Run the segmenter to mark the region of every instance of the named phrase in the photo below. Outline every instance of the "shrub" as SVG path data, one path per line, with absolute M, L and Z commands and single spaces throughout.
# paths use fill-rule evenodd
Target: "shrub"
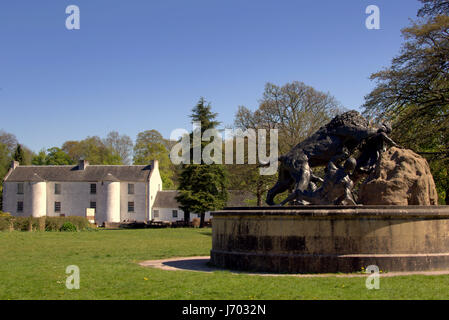
M 0 231 L 8 231 L 14 228 L 13 223 L 13 217 L 11 216 L 1 216 L 0 219 Z
M 12 229 L 18 231 L 60 231 L 64 224 L 64 223 L 69 222 L 74 225 L 77 230 L 86 230 L 94 228 L 94 225 L 91 225 L 85 217 L 76 216 L 64 217 L 42 217 L 38 218 L 28 217 L 16 217 L 9 215 L 0 215 L 0 231 L 7 231 Z
M 77 228 L 73 223 L 69 222 L 65 222 L 62 226 L 60 230 L 60 231 L 69 232 L 76 232 L 77 230 Z
M 0 217 L 11 217 L 11 214 L 7 212 L 0 211 Z

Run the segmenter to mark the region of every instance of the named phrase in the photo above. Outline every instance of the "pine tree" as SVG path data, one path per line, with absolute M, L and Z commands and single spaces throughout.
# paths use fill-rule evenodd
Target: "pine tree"
M 226 204 L 228 196 L 226 187 L 227 183 L 227 178 L 226 171 L 223 165 L 215 164 L 205 165 L 201 159 L 201 164 L 184 164 L 181 171 L 179 183 L 177 201 L 181 204 L 180 208 L 185 212 L 184 220 L 187 224 L 190 220 L 190 212 L 199 213 L 201 218 L 200 227 L 204 227 L 205 212 L 220 209 Z M 212 112 L 210 104 L 207 104 L 205 100 L 201 98 L 196 106 L 192 109 L 192 113 L 191 117 L 193 121 L 197 121 L 201 123 L 201 135 L 205 130 L 215 128 L 220 124 L 215 119 L 217 114 Z M 192 160 L 193 148 L 193 131 L 190 136 L 191 146 L 190 151 Z M 205 147 L 203 141 L 201 145 L 201 150 Z
M 13 157 L 14 161 L 20 162 L 18 163 L 21 165 L 25 165 L 25 154 L 23 149 L 21 145 L 19 144 L 18 144 L 15 150 Z

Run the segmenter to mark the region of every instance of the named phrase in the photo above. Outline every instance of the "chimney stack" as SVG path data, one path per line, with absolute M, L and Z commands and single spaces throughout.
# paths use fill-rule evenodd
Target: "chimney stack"
M 89 162 L 87 160 L 81 159 L 79 161 L 78 169 L 81 170 L 85 170 L 86 168 L 89 164 Z
M 11 169 L 14 170 L 21 164 L 17 161 L 12 161 L 11 165 Z
M 151 163 L 152 169 L 159 169 L 159 165 L 158 160 L 152 160 Z

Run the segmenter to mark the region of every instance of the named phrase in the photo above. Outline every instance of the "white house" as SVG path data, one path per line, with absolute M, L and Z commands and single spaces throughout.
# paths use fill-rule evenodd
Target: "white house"
M 152 216 L 155 221 L 175 222 L 176 221 L 184 220 L 184 211 L 178 207 L 181 205 L 177 202 L 176 197 L 178 194 L 177 190 L 162 190 L 157 193 L 155 202 L 154 203 L 152 211 Z M 193 220 L 193 218 L 199 218 L 199 215 L 195 213 L 190 213 L 190 220 Z M 210 214 L 208 211 L 205 215 L 205 221 L 210 220 Z
M 18 162 L 13 163 L 3 182 L 3 211 L 8 212 L 15 216 L 31 216 L 35 217 L 50 216 L 83 216 L 95 221 L 99 226 L 105 222 L 144 221 L 157 221 L 172 222 L 184 220 L 184 212 L 180 209 L 176 197 L 179 191 L 173 190 L 162 191 L 162 182 L 159 171 L 157 159 L 147 166 L 139 165 L 89 165 L 88 161 L 82 160 L 76 166 L 20 166 Z M 245 200 L 251 198 L 250 193 L 242 191 L 230 191 L 227 206 L 247 206 Z M 190 219 L 200 217 L 196 213 L 191 213 Z M 210 213 L 206 212 L 205 221 L 210 220 Z
M 152 220 L 153 205 L 158 191 L 162 190 L 162 182 L 159 172 L 158 161 L 153 161 L 149 166 L 130 165 L 90 165 L 86 160 L 81 160 L 77 166 L 20 166 L 17 161 L 13 163 L 3 182 L 3 211 L 8 212 L 15 216 L 31 216 L 35 217 L 50 216 L 84 216 L 94 208 L 97 225 L 106 222 L 120 222 L 128 220 L 141 221 Z
M 155 202 L 153 203 L 152 216 L 155 221 L 176 222 L 174 221 L 184 220 L 184 213 L 176 199 L 178 192 L 177 190 L 162 190 L 157 193 Z M 250 205 L 245 201 L 255 197 L 250 192 L 238 190 L 230 190 L 228 193 L 228 200 L 226 206 L 231 207 L 246 207 Z M 190 220 L 194 219 L 201 216 L 195 213 L 190 213 Z M 205 213 L 205 222 L 211 219 L 210 211 Z

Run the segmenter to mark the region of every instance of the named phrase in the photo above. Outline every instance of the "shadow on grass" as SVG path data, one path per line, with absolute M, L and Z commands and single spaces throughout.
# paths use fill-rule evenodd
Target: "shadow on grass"
M 211 237 L 212 235 L 212 231 L 210 230 L 206 230 L 199 232 L 202 236 L 203 235 Z

